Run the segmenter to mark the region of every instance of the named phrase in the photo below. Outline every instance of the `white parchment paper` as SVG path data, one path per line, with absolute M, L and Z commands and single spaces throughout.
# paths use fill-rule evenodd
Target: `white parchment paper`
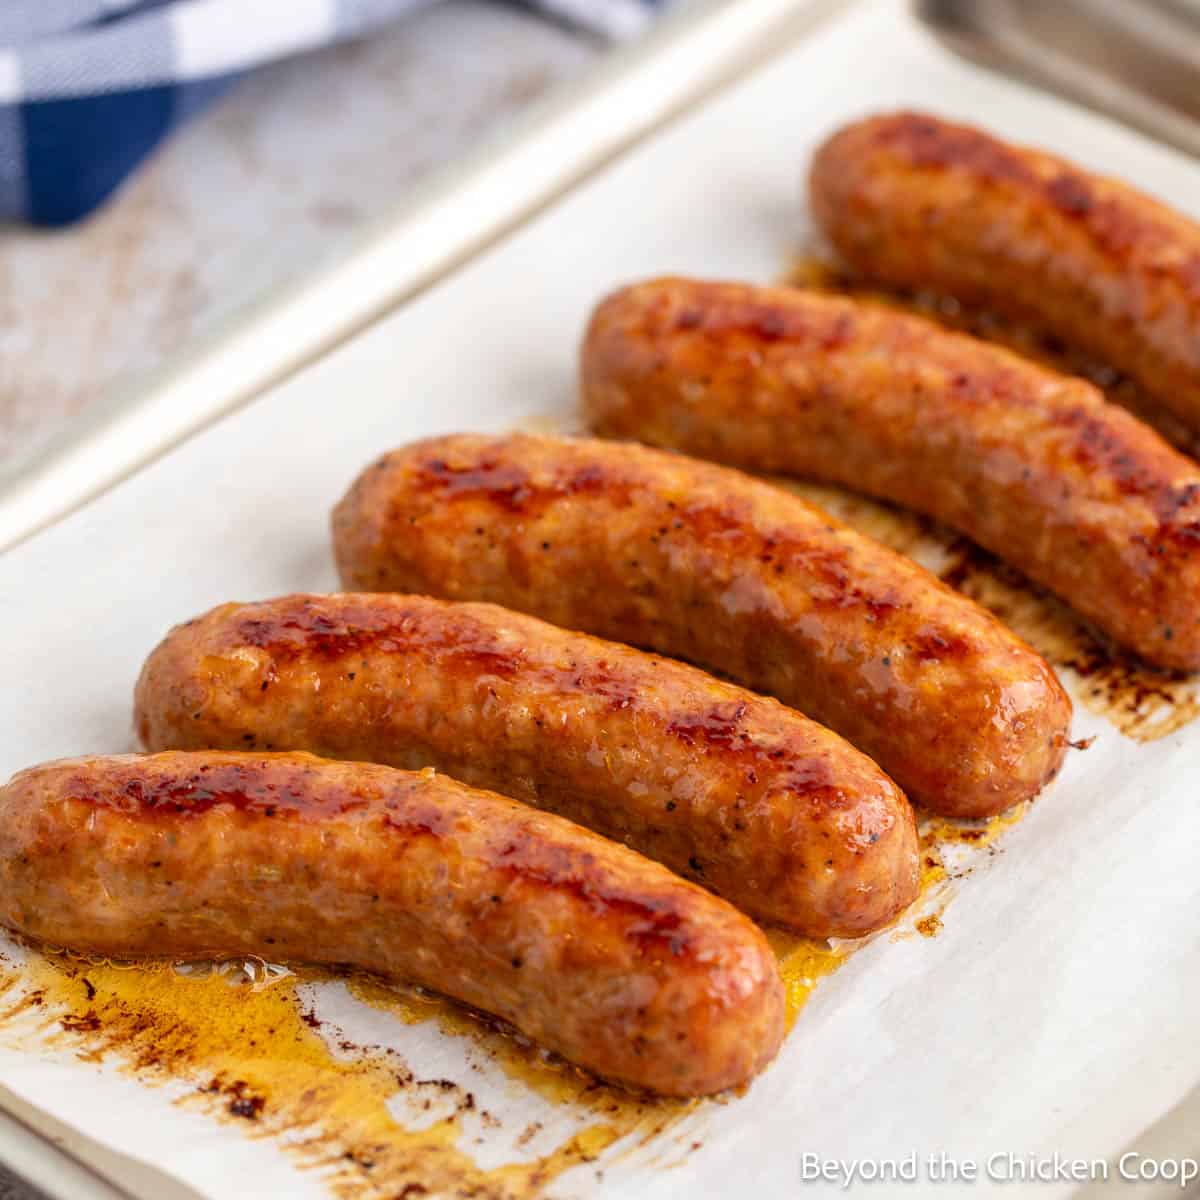
M 361 466 L 381 449 L 427 433 L 570 419 L 574 351 L 588 308 L 603 291 L 631 278 L 669 271 L 774 280 L 805 233 L 799 181 L 813 145 L 842 119 L 901 105 L 925 107 L 1059 150 L 1200 214 L 1197 167 L 1111 124 L 950 58 L 893 3 L 866 3 L 639 149 L 458 274 L 257 403 L 198 437 L 64 522 L 0 559 L 4 685 L 0 707 L 0 775 L 55 756 L 129 749 L 131 689 L 142 659 L 169 626 L 221 601 L 334 588 L 326 513 Z M 674 1146 L 699 1144 L 685 1156 L 650 1147 L 562 1176 L 550 1194 L 792 1198 L 802 1189 L 838 1191 L 801 1181 L 803 1154 L 846 1160 L 941 1154 L 985 1165 L 990 1155 L 1104 1157 L 1119 1149 L 1200 1080 L 1194 1013 L 1199 977 L 1200 724 L 1143 746 L 1079 709 L 1075 735 L 1097 737 L 1089 752 L 1073 754 L 1059 783 L 967 878 L 958 883 L 938 938 L 877 939 L 819 987 L 775 1064 L 738 1101 L 701 1106 L 670 1134 Z M 321 1196 L 320 1177 L 297 1172 L 285 1150 L 172 1104 L 170 1089 L 143 1087 L 115 1067 L 5 1038 L 0 1029 L 0 1084 L 106 1145 L 153 1163 L 207 1196 Z M 433 1074 L 467 1071 L 468 1047 L 430 1027 L 390 1025 L 328 984 L 313 1003 Z M 937 1185 L 924 1175 L 913 1193 L 1066 1196 L 1070 1183 Z M 496 1079 L 493 1101 L 544 1121 L 551 1137 L 578 1118 Z M 521 1155 L 503 1121 L 475 1150 L 491 1164 Z

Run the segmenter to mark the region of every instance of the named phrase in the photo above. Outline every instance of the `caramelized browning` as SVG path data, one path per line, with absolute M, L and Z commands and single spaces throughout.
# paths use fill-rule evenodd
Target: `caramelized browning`
M 173 631 L 148 659 L 137 688 L 135 720 L 142 740 L 151 749 L 307 749 L 334 758 L 437 767 L 471 784 L 494 788 L 623 841 L 717 892 L 755 916 L 817 936 L 861 934 L 890 921 L 916 894 L 916 853 L 913 817 L 904 795 L 871 761 L 829 731 L 776 703 L 678 663 L 558 628 L 490 605 L 450 604 L 421 596 L 352 594 L 326 597 L 299 595 L 251 605 L 225 605 Z
M 601 304 L 593 318 L 583 352 L 583 389 L 589 420 L 601 432 L 680 449 L 747 468 L 844 485 L 916 510 L 961 531 L 1056 593 L 1112 637 L 1159 666 L 1200 667 L 1200 468 L 1082 379 L 1061 376 L 1001 349 L 864 300 L 796 289 L 664 279 L 626 288 Z M 768 320 L 786 334 L 765 340 L 755 332 Z M 936 657 L 947 653 L 940 643 L 930 643 Z M 826 333 L 838 330 L 835 349 Z
M 199 761 L 191 771 L 171 775 L 146 773 L 138 769 L 137 760 L 131 758 L 125 771 L 115 771 L 98 788 L 94 770 L 81 766 L 75 774 L 67 776 L 63 784 L 64 802 L 113 809 L 142 822 L 164 815 L 174 818 L 200 816 L 216 806 L 224 806 L 265 819 L 296 819 L 317 821 L 363 808 L 367 801 L 352 788 L 326 787 L 315 791 L 301 774 L 283 777 L 265 775 L 259 762 L 215 758 L 210 761 Z
M 730 906 L 646 859 L 558 818 L 428 772 L 417 775 L 377 766 L 326 762 L 307 755 L 241 755 L 207 752 L 74 760 L 26 770 L 0 791 L 0 922 L 29 937 L 88 953 L 127 958 L 155 955 L 188 958 L 258 955 L 274 959 L 351 965 L 433 988 L 510 1022 L 529 1036 L 601 1075 L 667 1094 L 701 1094 L 744 1083 L 774 1055 L 783 1032 L 783 993 L 769 948 L 759 931 Z
M 653 450 L 584 439 L 460 436 L 424 441 L 395 452 L 364 472 L 334 514 L 335 551 L 346 586 L 494 601 L 552 621 L 708 665 L 760 692 L 769 693 L 827 725 L 876 759 L 916 802 L 946 813 L 982 816 L 1034 795 L 1057 770 L 1065 750 L 1070 704 L 1046 664 L 983 611 L 958 597 L 921 568 L 849 529 L 821 509 L 732 471 Z M 449 494 L 439 481 L 447 476 L 472 478 L 471 488 Z M 486 477 L 504 480 L 495 491 L 482 485 Z M 519 500 L 508 490 L 519 474 Z
M 926 115 L 902 112 L 863 120 L 841 129 L 817 151 L 809 179 L 814 216 L 842 255 L 858 271 L 892 285 L 930 288 L 1024 318 L 1097 356 L 1134 378 L 1155 400 L 1194 430 L 1200 429 L 1200 225 L 1145 194 L 1037 150 L 1009 145 L 983 132 Z
M 1192 430 L 1159 403 L 1125 373 L 1093 354 L 1034 324 L 1027 316 L 1013 315 L 976 303 L 967 303 L 928 287 L 885 285 L 859 274 L 824 250 L 799 254 L 780 283 L 790 286 L 851 297 L 922 316 L 942 326 L 1001 346 L 1061 374 L 1080 376 L 1099 388 L 1109 402 L 1128 409 L 1169 443 L 1193 459 L 1200 457 L 1200 432 Z

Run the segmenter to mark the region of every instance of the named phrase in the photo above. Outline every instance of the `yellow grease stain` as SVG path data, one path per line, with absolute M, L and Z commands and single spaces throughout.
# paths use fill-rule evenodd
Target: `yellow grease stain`
M 361 1003 L 392 1016 L 406 1025 L 434 1020 L 444 1035 L 475 1039 L 506 1075 L 555 1105 L 570 1104 L 614 1122 L 622 1136 L 636 1131 L 642 1140 L 661 1132 L 699 1105 L 701 1101 L 673 1100 L 635 1093 L 598 1081 L 594 1076 L 539 1047 L 514 1030 L 440 996 L 415 988 L 396 987 L 366 975 L 351 975 L 346 981 L 348 992 Z
M 767 930 L 767 938 L 776 956 L 785 989 L 787 1012 L 787 1025 L 790 1030 L 821 978 L 831 974 L 842 965 L 850 953 L 828 940 L 801 937 L 778 930 Z
M 380 1198 L 429 1193 L 501 1200 L 538 1195 L 565 1170 L 591 1161 L 619 1139 L 632 1135 L 637 1146 L 675 1122 L 695 1105 L 636 1096 L 602 1084 L 484 1024 L 447 1001 L 417 993 L 410 995 L 365 978 L 351 978 L 350 991 L 410 1024 L 435 1019 L 446 1029 L 479 1040 L 508 1073 L 559 1104 L 570 1104 L 596 1119 L 542 1155 L 484 1170 L 460 1146 L 464 1115 L 476 1109 L 472 1092 L 449 1080 L 421 1080 L 404 1060 L 388 1050 L 346 1047 L 336 1055 L 317 1031 L 297 992 L 297 983 L 330 981 L 331 973 L 307 968 L 265 986 L 234 982 L 222 971 L 188 978 L 162 963 L 121 965 L 32 952 L 20 966 L 0 961 L 0 1039 L 73 1051 L 84 1062 L 112 1058 L 148 1085 L 183 1081 L 193 1087 L 175 1102 L 220 1118 L 250 1137 L 276 1138 L 300 1168 L 318 1171 L 334 1196 Z M 387 1106 L 403 1092 L 432 1086 L 453 1103 L 453 1113 L 418 1131 L 403 1127 Z M 502 1125 L 502 1114 L 483 1114 L 484 1124 Z
M 248 1137 L 276 1138 L 301 1168 L 318 1171 L 334 1196 L 365 1198 L 468 1195 L 479 1200 L 512 1200 L 540 1195 L 563 1171 L 593 1161 L 623 1138 L 631 1149 L 648 1144 L 710 1101 L 673 1101 L 632 1094 L 599 1082 L 508 1030 L 441 997 L 356 975 L 343 979 L 353 998 L 410 1026 L 433 1021 L 443 1034 L 472 1040 L 512 1080 L 558 1108 L 571 1107 L 592 1122 L 539 1157 L 482 1170 L 462 1148 L 464 1116 L 477 1111 L 473 1093 L 453 1081 L 419 1079 L 419 1067 L 382 1048 L 345 1046 L 335 1055 L 305 1008 L 296 986 L 341 978 L 312 967 L 254 980 L 222 968 L 188 976 L 163 963 L 116 964 L 32 951 L 19 966 L 0 956 L 0 1040 L 69 1050 L 85 1061 L 113 1060 L 145 1084 L 192 1084 L 176 1102 L 228 1122 Z M 848 523 L 921 562 L 992 610 L 1060 668 L 1077 674 L 1082 701 L 1132 737 L 1147 741 L 1172 732 L 1200 713 L 1195 678 L 1156 672 L 1108 652 L 1062 605 L 977 548 L 925 519 L 836 487 L 775 480 L 833 512 Z M 1087 375 L 1194 454 L 1198 446 L 1123 380 L 1045 343 L 1018 326 L 926 295 L 895 296 L 870 290 L 819 259 L 805 258 L 784 282 L 873 297 L 1005 344 L 1057 367 Z M 889 929 L 935 936 L 950 898 L 945 890 L 1029 810 L 1026 804 L 983 823 L 922 819 L 920 897 Z M 813 939 L 767 930 L 786 990 L 789 1030 L 818 985 L 870 940 Z M 432 1086 L 451 1096 L 453 1112 L 421 1130 L 408 1129 L 387 1107 L 405 1092 Z M 578 433 L 576 422 L 546 417 L 529 422 L 530 432 Z M 503 1124 L 503 1113 L 483 1113 L 484 1126 Z M 530 1126 L 516 1138 L 520 1147 L 538 1131 Z
M 827 509 L 859 530 L 916 560 L 961 592 L 990 610 L 1067 676 L 1071 692 L 1086 709 L 1109 720 L 1124 736 L 1145 743 L 1170 735 L 1200 716 L 1200 676 L 1151 668 L 1103 641 L 1062 603 L 1004 563 L 957 534 L 925 518 L 837 487 L 772 477 L 774 482 Z M 1128 380 L 1032 330 L 994 314 L 968 310 L 954 301 L 926 293 L 884 291 L 861 281 L 821 256 L 798 257 L 783 284 L 872 300 L 929 318 L 942 324 L 1003 345 L 1054 368 L 1090 378 L 1114 401 L 1129 407 L 1194 456 L 1200 448 L 1197 437 L 1172 426 L 1170 415 L 1150 411 L 1150 403 Z
M 921 863 L 918 896 L 909 910 L 899 915 L 891 925 L 862 939 L 812 939 L 776 930 L 764 931 L 777 958 L 786 993 L 788 1028 L 792 1026 L 822 979 L 838 970 L 856 952 L 884 932 L 907 936 L 906 929 L 914 929 L 925 936 L 932 936 L 942 928 L 941 918 L 951 899 L 944 885 L 969 873 L 980 852 L 987 851 L 1005 831 L 1023 819 L 1031 806 L 1027 802 L 985 821 L 954 821 L 946 818 L 924 817 L 919 824 Z M 938 905 L 936 911 L 925 913 L 932 903 Z M 948 867 L 946 858 L 953 854 L 954 863 Z
M 920 820 L 918 827 L 922 859 L 920 898 L 913 908 L 914 913 L 921 914 L 912 921 L 911 929 L 925 937 L 935 937 L 943 927 L 942 918 L 953 897 L 952 884 L 969 875 L 980 861 L 997 853 L 995 845 L 1002 834 L 1025 818 L 1034 801 L 1027 801 L 989 819 L 959 821 L 927 815 Z
M 959 821 L 929 816 L 923 819 L 920 826 L 922 847 L 937 849 L 950 845 L 968 845 L 978 848 L 985 848 L 993 844 L 1004 832 L 1024 819 L 1030 808 L 1030 802 L 1025 802 L 988 819 L 973 821 Z
M 276 1139 L 300 1168 L 319 1172 L 333 1196 L 372 1199 L 408 1195 L 468 1195 L 480 1200 L 516 1200 L 539 1195 L 566 1170 L 592 1162 L 620 1141 L 622 1154 L 656 1143 L 685 1117 L 722 1100 L 675 1101 L 637 1095 L 602 1083 L 489 1019 L 420 989 L 397 987 L 365 975 L 342 976 L 318 968 L 267 968 L 265 964 L 226 964 L 194 971 L 161 963 L 119 964 L 33 950 L 20 965 L 0 957 L 0 1041 L 68 1050 L 84 1061 L 113 1061 L 144 1084 L 191 1085 L 175 1102 L 224 1121 L 248 1137 Z M 467 1085 L 420 1077 L 420 1066 L 385 1048 L 342 1044 L 335 1054 L 297 989 L 300 984 L 340 980 L 354 999 L 409 1026 L 435 1022 L 442 1034 L 469 1040 L 517 1086 L 532 1090 L 559 1116 L 567 1108 L 586 1124 L 542 1155 L 483 1169 L 464 1148 L 465 1118 L 477 1118 L 485 1129 L 503 1127 L 506 1113 L 483 1111 Z M 1026 814 L 1027 805 L 983 823 L 927 818 L 921 824 L 921 897 L 889 929 L 919 929 L 932 900 L 942 905 L 933 918 L 939 928 L 949 882 L 970 872 L 972 859 Z M 819 984 L 870 940 L 813 939 L 767 930 L 786 990 L 789 1029 Z M 450 1113 L 420 1130 L 408 1128 L 388 1110 L 398 1098 L 428 1096 L 431 1087 Z M 515 1146 L 522 1147 L 541 1131 L 537 1121 L 516 1133 Z

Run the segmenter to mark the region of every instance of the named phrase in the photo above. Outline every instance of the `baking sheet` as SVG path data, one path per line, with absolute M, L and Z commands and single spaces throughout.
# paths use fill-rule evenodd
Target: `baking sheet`
M 801 1186 L 835 1194 L 841 1183 L 804 1181 L 803 1157 L 877 1163 L 916 1154 L 922 1195 L 931 1154 L 979 1165 L 980 1183 L 938 1183 L 939 1193 L 1062 1196 L 1077 1183 L 987 1181 L 989 1157 L 1105 1159 L 1167 1111 L 1200 1079 L 1192 1006 L 1200 971 L 1196 926 L 1200 726 L 1185 720 L 1190 683 L 1166 699 L 1165 735 L 1144 743 L 1119 731 L 1137 695 L 1092 696 L 1093 680 L 1066 674 L 1078 707 L 1075 736 L 1097 741 L 1072 757 L 1056 787 L 987 847 L 966 848 L 970 876 L 945 881 L 927 897 L 928 938 L 907 925 L 878 937 L 817 985 L 777 1061 L 742 1097 L 681 1107 L 637 1105 L 542 1061 L 420 996 L 396 996 L 353 979 L 270 978 L 252 962 L 242 978 L 157 979 L 158 1023 L 137 1029 L 149 1003 L 144 977 L 99 964 L 27 965 L 13 975 L 43 990 L 43 1003 L 22 1005 L 20 981 L 0 1001 L 0 1084 L 115 1151 L 147 1160 L 206 1196 L 399 1195 L 408 1183 L 482 1195 L 794 1196 Z M 130 690 L 143 657 L 169 625 L 222 601 L 333 587 L 326 513 L 360 467 L 383 447 L 436 431 L 570 423 L 575 342 L 596 296 L 627 278 L 668 271 L 776 279 L 805 239 L 799 178 L 813 146 L 837 122 L 873 109 L 916 104 L 1059 149 L 1199 213 L 1192 164 L 1115 126 L 952 59 L 892 3 L 862 4 L 700 111 L 638 149 L 434 289 L 272 392 L 0 559 L 7 677 L 0 734 L 0 775 L 49 757 L 130 748 Z M 346 1103 L 305 1104 L 315 1078 L 345 1087 Z M 107 1020 L 90 1028 L 88 986 Z M 873 1194 L 911 1191 L 912 1184 L 873 1184 Z
M 486 146 L 403 199 L 395 213 L 361 234 L 330 263 L 315 265 L 310 275 L 233 312 L 211 336 L 189 343 L 168 366 L 100 398 L 31 458 L 0 465 L 0 552 L 52 522 L 196 431 L 300 369 L 457 266 L 632 143 L 796 36 L 847 0 L 688 0 L 662 19 L 650 34 L 611 54 L 575 89 L 537 106 L 498 143 Z

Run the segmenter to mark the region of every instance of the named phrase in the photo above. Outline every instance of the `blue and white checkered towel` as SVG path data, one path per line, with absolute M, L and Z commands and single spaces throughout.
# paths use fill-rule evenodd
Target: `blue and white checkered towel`
M 79 219 L 98 206 L 169 132 L 257 65 L 361 35 L 433 0 L 0 0 L 0 218 L 56 226 Z M 659 0 L 530 0 L 534 7 L 610 37 L 630 36 L 641 28 Z

